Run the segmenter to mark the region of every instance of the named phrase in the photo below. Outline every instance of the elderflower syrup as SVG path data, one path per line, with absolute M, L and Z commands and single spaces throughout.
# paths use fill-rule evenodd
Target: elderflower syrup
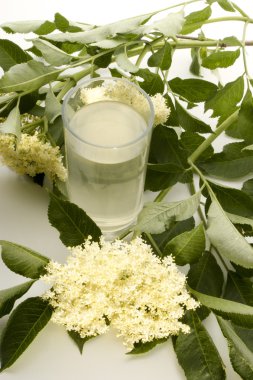
M 100 100 L 84 105 L 78 105 L 75 110 L 72 105 L 73 99 L 68 102 L 68 116 L 67 127 L 65 127 L 65 140 L 68 175 L 67 187 L 70 201 L 78 205 L 98 224 L 104 234 L 110 235 L 123 229 L 134 221 L 142 206 L 142 201 L 145 177 L 147 157 L 151 132 L 150 124 L 142 114 L 128 104 L 121 101 L 109 100 Z

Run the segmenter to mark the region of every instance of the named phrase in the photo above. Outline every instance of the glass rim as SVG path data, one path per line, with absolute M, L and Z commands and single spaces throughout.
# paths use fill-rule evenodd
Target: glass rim
M 154 119 L 154 107 L 151 99 L 149 95 L 141 88 L 127 79 L 123 78 L 114 77 L 106 76 L 99 77 L 87 79 L 81 81 L 74 87 L 68 92 L 63 101 L 62 108 L 62 115 L 64 127 L 76 138 L 83 143 L 94 147 L 106 149 L 111 149 L 124 148 L 133 145 L 144 138 L 152 130 Z M 131 141 L 125 144 L 108 146 L 105 146 L 92 143 L 82 138 L 76 133 L 71 129 L 69 127 L 69 122 L 68 122 L 65 110 L 69 100 L 73 94 L 77 92 L 80 87 L 87 85 L 91 83 L 99 81 L 107 81 L 105 80 L 118 81 L 127 83 L 137 89 L 144 96 L 148 103 L 150 111 L 150 114 L 147 123 L 147 128 L 138 137 Z

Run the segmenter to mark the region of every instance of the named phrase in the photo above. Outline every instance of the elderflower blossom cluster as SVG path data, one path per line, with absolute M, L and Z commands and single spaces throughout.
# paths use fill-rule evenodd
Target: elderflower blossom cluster
M 145 117 L 147 117 L 149 112 L 148 103 L 143 94 L 138 91 L 138 89 L 132 86 L 125 82 L 117 82 L 114 84 L 110 84 L 106 87 L 84 88 L 81 90 L 80 97 L 82 102 L 87 105 L 97 101 L 111 100 L 120 101 L 134 108 L 138 112 Z M 170 109 L 171 108 L 167 107 L 165 98 L 159 93 L 151 97 L 152 102 L 154 107 L 154 125 L 164 124 L 167 120 L 170 114 Z
M 40 139 L 36 131 L 34 135 L 22 134 L 20 140 L 16 142 L 16 137 L 11 134 L 0 133 L 0 161 L 7 166 L 19 174 L 27 174 L 34 177 L 37 174 L 44 173 L 51 179 L 55 179 L 57 176 L 61 181 L 66 181 L 66 170 L 62 162 L 62 157 L 60 153 L 59 147 L 53 147 L 49 142 L 45 142 Z
M 43 281 L 53 287 L 42 296 L 54 307 L 52 321 L 63 326 L 69 331 L 73 330 L 79 333 L 82 338 L 103 334 L 111 327 L 117 330 L 117 336 L 121 336 L 128 351 L 133 350 L 135 343 L 143 343 L 158 339 L 167 338 L 171 335 L 176 335 L 180 332 L 189 333 L 189 326 L 180 321 L 186 310 L 194 309 L 199 305 L 189 294 L 186 289 L 186 277 L 178 270 L 170 255 L 162 260 L 153 254 L 151 248 L 140 237 L 128 243 L 120 240 L 109 242 L 101 238 L 100 242 L 92 242 L 90 237 L 83 245 L 71 248 L 71 254 L 64 265 L 50 261 L 46 268 L 47 273 L 41 277 Z

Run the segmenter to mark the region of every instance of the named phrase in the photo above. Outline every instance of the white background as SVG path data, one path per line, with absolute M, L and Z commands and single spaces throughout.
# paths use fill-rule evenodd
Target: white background
M 1 379 L 6 380 L 59 380 L 67 380 L 71 378 L 77 380 L 125 380 L 129 379 L 148 380 L 181 380 L 185 379 L 184 373 L 178 364 L 170 342 L 162 345 L 146 355 L 134 357 L 124 355 L 124 349 L 120 341 L 115 338 L 112 333 L 92 340 L 85 345 L 82 357 L 64 331 L 58 326 L 49 323 L 15 365 L 1 375 Z M 28 180 L 11 172 L 6 168 L 0 166 L 0 238 L 23 244 L 59 261 L 64 261 L 67 251 L 59 241 L 57 231 L 50 227 L 47 218 L 48 197 L 45 191 Z M 45 19 L 54 20 L 54 12 L 59 12 L 68 19 L 95 24 L 104 24 L 169 6 L 177 2 L 168 0 L 145 1 L 129 0 L 125 2 L 114 0 L 101 1 L 69 0 L 0 0 L 0 23 L 17 20 L 36 19 Z M 205 323 L 206 327 L 212 332 L 212 336 L 227 366 L 228 380 L 238 380 L 239 376 L 234 373 L 229 363 L 226 346 L 213 318 L 209 318 Z M 216 38 L 236 34 L 240 38 L 242 34 L 242 23 L 213 24 L 205 28 L 210 37 Z M 189 53 L 180 51 L 171 70 L 171 78 L 175 76 L 185 77 L 189 75 Z M 0 267 L 0 288 L 7 288 L 25 280 L 8 271 L 1 262 Z M 224 69 L 220 70 L 219 77 L 223 84 L 231 80 L 243 72 L 242 63 L 237 63 L 231 73 Z M 253 17 L 252 2 L 248 0 L 240 0 L 239 5 Z M 181 199 L 184 195 L 178 188 L 170 193 L 169 200 Z M 41 293 L 42 289 L 41 285 L 35 285 L 29 293 L 31 297 Z M 203 5 L 193 4 L 192 9 L 202 9 Z M 223 15 L 222 11 L 216 6 L 217 15 Z M 2 39 L 10 37 L 1 32 Z M 248 52 L 251 62 L 252 60 L 252 51 Z M 249 29 L 249 39 L 253 29 Z M 209 74 L 211 79 L 214 74 Z M 253 66 L 250 62 L 249 67 Z

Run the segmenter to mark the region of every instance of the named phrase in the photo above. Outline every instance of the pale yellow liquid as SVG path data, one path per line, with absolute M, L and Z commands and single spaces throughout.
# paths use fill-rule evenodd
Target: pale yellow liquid
M 145 131 L 147 127 L 145 120 L 134 110 L 129 106 L 120 102 L 102 101 L 81 108 L 74 116 L 70 124 L 70 129 L 84 141 L 76 139 L 67 131 L 66 136 L 66 141 L 68 169 L 68 189 L 70 200 L 85 210 L 90 217 L 99 225 L 103 232 L 107 232 L 119 230 L 130 224 L 134 220 L 142 205 L 142 198 L 144 183 L 145 158 L 147 151 L 147 136 L 133 144 L 129 144 L 141 136 Z

